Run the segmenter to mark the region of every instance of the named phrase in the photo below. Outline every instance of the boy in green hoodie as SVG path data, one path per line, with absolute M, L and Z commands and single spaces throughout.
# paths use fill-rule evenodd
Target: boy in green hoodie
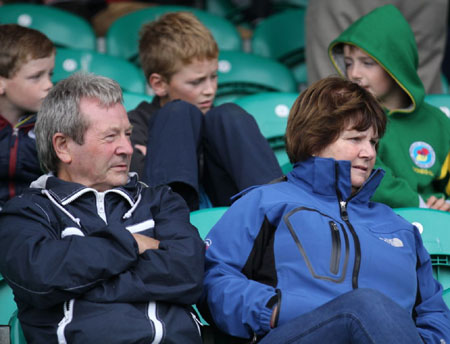
M 391 4 L 375 9 L 352 24 L 336 39 L 329 46 L 329 56 L 338 73 L 366 88 L 376 96 L 385 109 L 388 119 L 387 131 L 379 144 L 376 166 L 384 169 L 386 173 L 372 200 L 387 204 L 394 208 L 401 207 L 426 207 L 450 212 L 450 120 L 437 108 L 424 101 L 425 93 L 424 86 L 417 73 L 418 61 L 418 54 L 414 35 L 408 23 L 398 9 Z

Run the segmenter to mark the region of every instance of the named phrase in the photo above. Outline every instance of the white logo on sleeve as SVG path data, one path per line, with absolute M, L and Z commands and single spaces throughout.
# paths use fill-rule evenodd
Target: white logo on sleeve
M 404 246 L 402 240 L 398 238 L 382 238 L 380 237 L 379 239 L 384 241 L 394 247 L 402 247 Z

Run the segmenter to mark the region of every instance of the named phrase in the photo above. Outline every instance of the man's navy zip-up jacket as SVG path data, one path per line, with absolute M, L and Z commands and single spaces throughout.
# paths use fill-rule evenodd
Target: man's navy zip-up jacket
M 196 302 L 201 292 L 204 266 L 204 245 L 196 229 L 189 222 L 189 212 L 183 200 L 166 186 L 150 188 L 137 181 L 137 177 L 131 173 L 129 182 L 124 186 L 100 192 L 82 185 L 63 181 L 51 175 L 43 175 L 24 193 L 6 203 L 0 214 L 0 271 L 12 288 L 19 308 L 19 318 L 28 343 L 201 343 L 198 326 L 190 310 L 190 305 Z M 147 235 L 160 241 L 159 249 L 146 251 L 140 255 L 132 233 Z

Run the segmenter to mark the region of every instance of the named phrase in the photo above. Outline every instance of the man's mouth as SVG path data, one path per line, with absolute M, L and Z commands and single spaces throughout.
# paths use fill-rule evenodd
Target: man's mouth
M 125 163 L 120 163 L 112 165 L 112 168 L 119 169 L 128 169 L 128 164 L 124 162 Z

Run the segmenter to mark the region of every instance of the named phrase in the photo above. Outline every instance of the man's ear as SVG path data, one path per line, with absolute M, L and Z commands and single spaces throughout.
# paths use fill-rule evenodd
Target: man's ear
M 166 97 L 168 94 L 168 84 L 165 78 L 161 75 L 157 73 L 152 73 L 149 78 L 148 82 L 152 89 L 156 95 L 162 98 Z
M 72 160 L 71 151 L 70 152 L 69 141 L 70 139 L 65 135 L 61 133 L 55 133 L 52 140 L 53 146 L 57 156 L 62 163 L 66 164 L 70 164 Z

